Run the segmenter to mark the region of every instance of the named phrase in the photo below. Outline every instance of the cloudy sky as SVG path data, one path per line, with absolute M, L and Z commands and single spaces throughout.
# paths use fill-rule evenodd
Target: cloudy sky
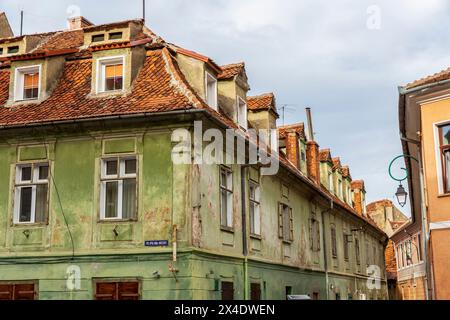
M 147 25 L 168 41 L 212 57 L 219 64 L 245 61 L 253 94 L 274 91 L 277 97 L 278 106 L 287 105 L 285 123 L 304 121 L 304 107 L 312 107 L 316 136 L 321 148 L 332 148 L 332 156 L 340 156 L 343 163 L 350 165 L 352 177 L 365 179 L 369 201 L 385 198 L 392 199 L 397 186 L 388 176 L 387 169 L 390 159 L 401 153 L 398 131 L 397 101 L 398 97 L 397 86 L 450 67 L 449 5 L 446 0 L 332 0 L 147 0 Z M 110 0 L 106 1 L 70 0 L 1 0 L 0 11 L 5 11 L 15 32 L 19 32 L 19 13 L 22 8 L 25 12 L 24 33 L 42 32 L 66 28 L 66 18 L 78 12 L 96 24 L 142 17 L 141 0 Z

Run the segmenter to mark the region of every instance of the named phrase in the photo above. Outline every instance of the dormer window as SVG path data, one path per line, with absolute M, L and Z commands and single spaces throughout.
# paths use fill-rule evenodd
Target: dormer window
M 113 33 L 109 33 L 109 40 L 115 40 L 122 39 L 123 35 L 123 33 L 121 32 L 111 32 Z
M 12 47 L 8 47 L 8 54 L 14 54 L 19 52 L 19 46 L 10 46 Z
M 333 176 L 332 172 L 329 172 L 328 174 L 329 186 L 329 190 L 330 192 L 334 192 L 334 185 Z
M 15 81 L 15 101 L 28 100 L 33 100 L 39 98 L 40 88 L 40 72 L 41 66 L 32 66 L 30 67 L 16 68 Z
M 96 34 L 98 35 L 93 35 L 91 39 L 92 39 L 92 42 L 101 42 L 105 40 L 105 35 L 103 34 Z
M 213 76 L 207 72 L 206 73 L 206 100 L 208 105 L 212 108 L 217 111 L 217 79 Z
M 237 100 L 237 121 L 239 126 L 246 130 L 247 128 L 247 105 L 245 101 L 240 97 L 238 97 Z
M 97 92 L 104 92 L 119 91 L 123 90 L 124 74 L 124 58 L 122 55 L 121 57 L 105 58 L 98 59 L 97 74 Z
M 3 48 L 0 48 L 0 55 L 4 54 L 3 53 Z

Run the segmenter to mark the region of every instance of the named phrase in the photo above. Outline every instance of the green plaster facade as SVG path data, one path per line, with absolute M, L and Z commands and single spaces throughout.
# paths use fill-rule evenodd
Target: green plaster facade
M 171 160 L 173 123 L 188 128 L 192 127 L 193 119 L 172 117 L 171 121 L 156 119 L 149 124 L 141 120 L 109 122 L 106 130 L 98 130 L 98 123 L 75 128 L 68 125 L 59 127 L 57 133 L 49 127 L 31 131 L 6 131 L 0 143 L 0 281 L 14 282 L 27 280 L 35 281 L 38 299 L 94 299 L 94 282 L 103 279 L 139 279 L 141 299 L 221 299 L 221 281 L 234 282 L 234 299 L 250 299 L 250 284 L 260 284 L 262 299 L 285 299 L 287 291 L 293 294 L 307 294 L 320 299 L 357 299 L 362 292 L 368 298 L 381 299 L 386 298 L 383 272 L 381 290 L 368 290 L 366 268 L 368 264 L 384 265 L 382 236 L 359 219 L 338 208 L 330 209 L 330 203 L 316 195 L 314 191 L 282 167 L 277 176 L 260 176 L 258 168 L 248 168 L 242 171 L 239 165 L 230 166 L 233 173 L 233 227 L 228 229 L 221 228 L 219 175 L 220 165 L 174 165 Z M 100 221 L 100 160 L 113 156 L 136 155 L 138 161 L 137 176 L 137 218 L 132 221 Z M 51 170 L 48 223 L 18 225 L 13 223 L 15 173 L 17 164 L 48 161 Z M 250 203 L 246 195 L 246 238 L 248 253 L 243 250 L 243 222 L 241 204 L 241 171 L 245 174 L 245 195 L 250 179 L 261 186 L 261 237 L 250 236 L 248 209 Z M 293 209 L 293 240 L 284 243 L 278 235 L 278 203 L 284 203 Z M 350 244 L 348 261 L 343 258 L 343 236 L 344 232 L 356 234 L 359 239 L 361 256 L 360 263 L 356 263 L 354 244 Z M 312 250 L 310 221 L 313 216 L 320 224 L 320 250 Z M 80 287 L 69 291 L 71 265 L 80 267 Z M 336 226 L 338 250 L 337 259 L 331 257 L 330 225 Z M 147 240 L 168 240 L 168 247 L 151 248 L 144 245 Z M 375 257 L 363 248 L 375 248 Z M 366 225 L 365 231 L 350 231 Z M 173 247 L 175 225 L 177 246 Z

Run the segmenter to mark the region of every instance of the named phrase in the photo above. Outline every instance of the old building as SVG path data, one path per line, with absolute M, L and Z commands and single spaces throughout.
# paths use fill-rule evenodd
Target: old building
M 387 299 L 384 254 L 387 237 L 365 214 L 365 182 L 352 180 L 349 169 L 331 156 L 330 150 L 321 150 L 311 134 L 307 139 L 303 123 L 276 128 L 278 116 L 274 94 L 248 96 L 249 86 L 244 63 L 220 66 L 208 57 L 166 42 L 137 19 L 97 26 L 81 17 L 70 20 L 70 30 L 0 39 L 0 82 L 0 299 L 285 299 L 287 294 L 307 294 L 314 299 Z M 217 136 L 232 128 L 247 147 L 252 145 L 251 129 L 275 129 L 279 134 L 269 136 L 270 153 L 279 163 L 277 174 L 263 175 L 263 163 L 198 163 L 197 155 L 208 150 L 208 128 Z M 181 131 L 194 141 L 183 145 L 189 150 L 196 147 L 198 133 L 204 139 L 184 163 L 174 162 L 180 154 L 177 148 Z M 235 153 L 226 151 L 223 144 L 214 153 L 234 157 Z
M 389 200 L 385 199 L 368 204 L 366 208 L 368 216 L 374 221 L 377 226 L 387 234 L 389 238 L 390 238 L 394 235 L 398 229 L 406 225 L 410 220 Z M 399 288 L 398 277 L 398 267 L 396 251 L 396 244 L 390 239 L 385 249 L 385 253 L 386 271 L 388 287 L 389 297 L 390 300 L 398 300 L 403 298 L 402 291 L 404 292 L 405 280 L 403 280 Z
M 450 267 L 450 223 L 449 172 L 448 168 L 449 162 L 448 142 L 450 127 L 450 100 L 448 94 L 450 90 L 450 70 L 448 69 L 434 75 L 413 82 L 400 88 L 399 112 L 401 139 L 406 161 L 408 173 L 409 196 L 412 209 L 412 223 L 405 228 L 406 235 L 417 235 L 417 244 L 421 258 L 424 262 L 420 272 L 426 274 L 425 290 L 427 299 L 450 299 L 450 279 L 447 273 Z M 408 244 L 406 252 L 411 251 Z

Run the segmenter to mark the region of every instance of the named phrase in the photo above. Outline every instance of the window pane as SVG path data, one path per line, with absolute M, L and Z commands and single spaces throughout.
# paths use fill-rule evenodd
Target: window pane
M 134 219 L 136 216 L 136 180 L 134 179 L 127 179 L 123 180 L 123 189 L 122 212 L 122 218 L 125 219 Z
M 450 144 L 450 125 L 445 126 L 441 127 L 441 131 L 442 141 L 443 145 L 447 145 Z
M 135 174 L 136 172 L 136 159 L 128 159 L 130 160 L 125 160 L 125 174 Z
M 117 175 L 117 164 L 118 164 L 117 160 L 108 160 L 110 161 L 106 161 L 106 175 Z
M 446 170 L 446 185 L 447 183 L 446 190 L 447 192 L 450 191 L 450 150 L 446 150 L 444 153 L 445 161 L 445 165 L 444 163 Z
M 106 188 L 105 192 L 106 196 L 105 203 L 105 218 L 117 218 L 118 212 L 117 213 L 118 195 L 118 184 L 117 180 L 112 182 L 106 182 Z
M 255 204 L 251 202 L 250 205 L 250 226 L 251 230 L 250 230 L 252 234 L 256 234 L 255 229 L 256 231 L 255 224 Z
M 255 186 L 251 185 L 250 186 L 249 195 L 251 200 L 255 200 Z
M 221 173 L 221 180 L 220 182 L 221 186 L 226 187 L 227 187 L 227 175 L 226 171 L 222 170 Z
M 115 77 L 114 80 L 114 90 L 121 90 L 123 86 L 123 78 L 121 77 Z
M 19 218 L 19 222 L 31 222 L 31 218 L 32 198 L 32 187 L 24 187 L 20 189 L 20 199 Z
M 39 167 L 39 176 L 38 174 L 39 180 L 47 180 L 48 178 L 48 169 L 49 169 L 48 165 L 42 165 L 40 166 Z
M 47 197 L 48 189 L 48 185 L 46 184 L 40 184 L 42 185 L 37 185 L 36 190 L 36 203 L 35 222 L 38 223 L 42 222 L 46 222 L 46 220 L 48 209 Z
M 221 190 L 221 221 L 223 226 L 227 226 L 227 193 L 225 190 Z
M 31 181 L 31 177 L 32 173 L 31 167 L 22 167 L 21 170 L 21 181 Z

